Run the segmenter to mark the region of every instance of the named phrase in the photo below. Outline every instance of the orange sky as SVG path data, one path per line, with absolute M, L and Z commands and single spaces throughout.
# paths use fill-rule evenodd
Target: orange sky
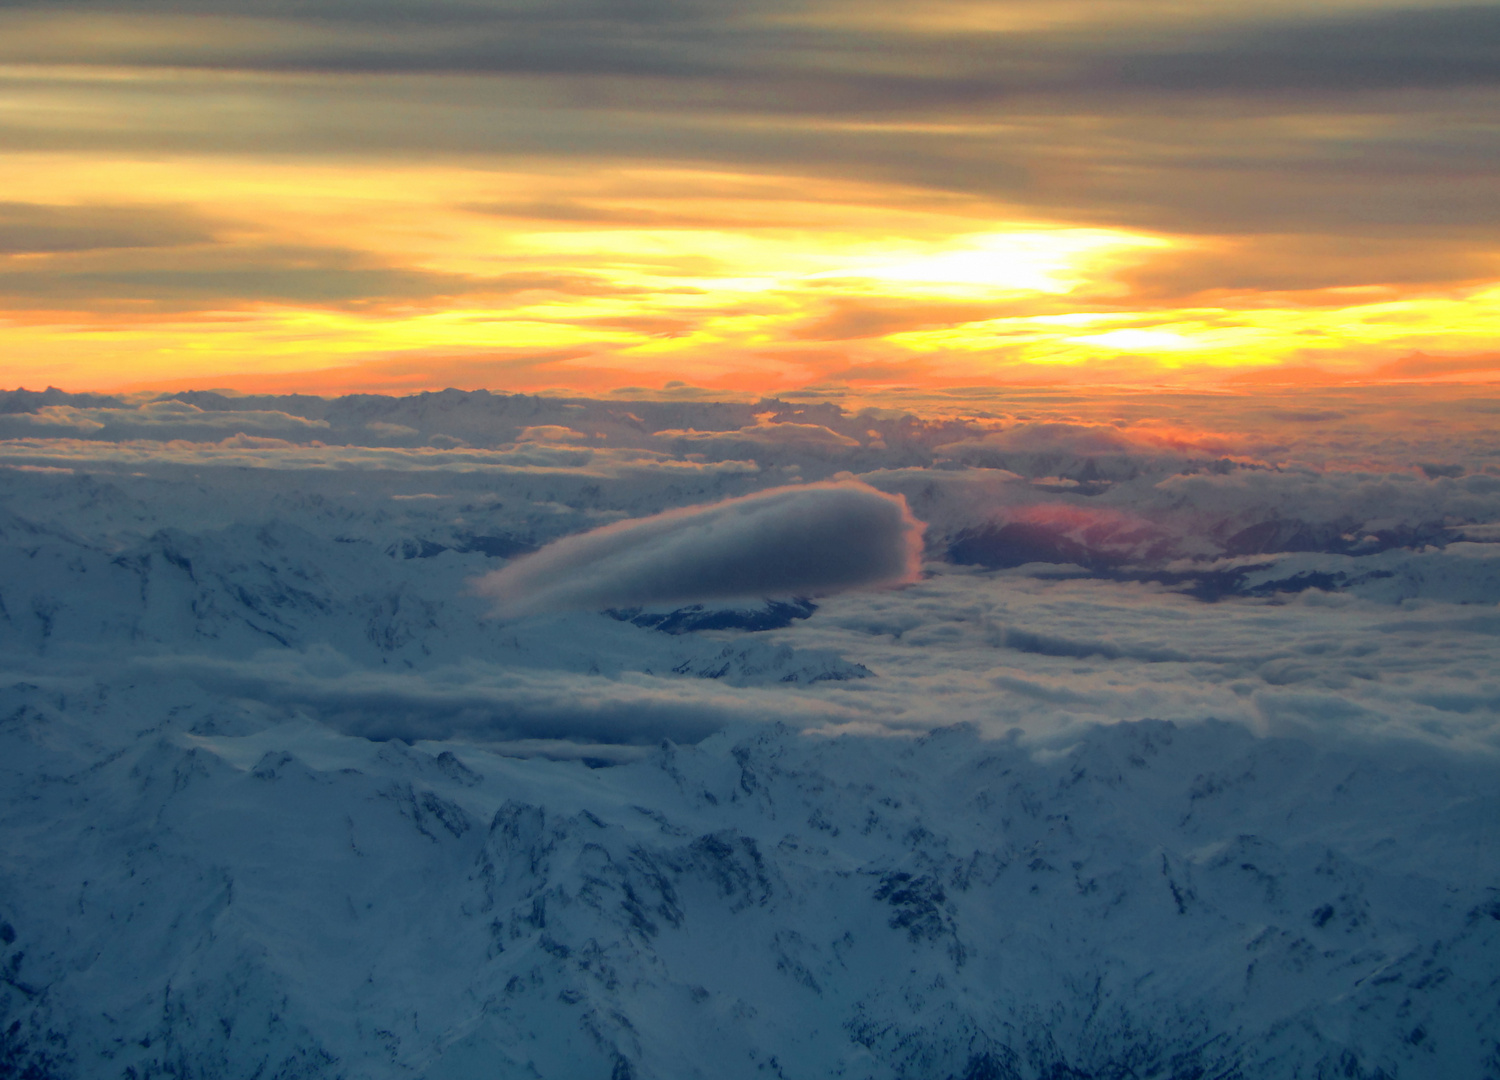
M 1500 19 L 1494 10 L 1358 1 L 1324 5 L 1315 16 L 1279 4 L 949 3 L 892 6 L 755 2 L 738 9 L 663 0 L 625 8 L 582 0 L 537 9 L 483 0 L 420 8 L 337 0 L 311 18 L 285 7 L 139 2 L 114 7 L 11 6 L 0 15 L 0 385 L 78 389 L 412 390 L 448 387 L 591 392 L 688 386 L 722 393 L 1002 383 L 1229 384 L 1497 378 L 1500 373 L 1500 251 L 1496 228 L 1500 120 Z

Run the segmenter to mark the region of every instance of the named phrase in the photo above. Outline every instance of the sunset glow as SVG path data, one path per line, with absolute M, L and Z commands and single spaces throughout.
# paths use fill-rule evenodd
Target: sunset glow
M 550 71 L 467 50 L 467 34 L 507 34 L 504 10 L 466 9 L 420 28 L 339 10 L 315 25 L 277 14 L 125 10 L 97 16 L 12 8 L 0 54 L 0 322 L 6 338 L 5 384 L 119 390 L 186 388 L 406 390 L 447 386 L 592 392 L 682 384 L 727 393 L 1058 380 L 1197 385 L 1245 375 L 1289 382 L 1493 377 L 1499 272 L 1482 147 L 1495 133 L 1485 81 L 1408 92 L 1373 44 L 1369 70 L 1278 96 L 1273 42 L 1289 56 L 1345 26 L 1354 44 L 1326 59 L 1331 73 L 1362 63 L 1360 42 L 1399 37 L 1402 16 L 1374 3 L 1345 5 L 1321 20 L 1227 4 L 1174 24 L 1164 6 L 952 4 L 748 10 L 722 27 L 696 9 L 616 42 L 600 22 L 525 25 L 579 51 Z M 744 55 L 708 51 L 691 73 L 650 49 L 718 32 L 744 35 Z M 1150 56 L 1137 82 L 1110 89 L 1089 63 Z

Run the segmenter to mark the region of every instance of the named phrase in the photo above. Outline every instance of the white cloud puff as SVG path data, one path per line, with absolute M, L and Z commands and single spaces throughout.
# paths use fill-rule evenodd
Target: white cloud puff
M 478 590 L 496 600 L 496 613 L 504 617 L 520 617 L 545 611 L 610 607 L 769 595 L 817 595 L 907 582 L 916 579 L 923 525 L 912 517 L 903 498 L 884 494 L 856 481 L 774 488 L 757 494 L 620 522 L 564 539 L 479 580 Z
M 747 444 L 770 448 L 775 448 L 839 452 L 859 449 L 859 440 L 838 433 L 823 425 L 791 422 L 768 422 L 763 419 L 756 424 L 729 431 L 702 431 L 694 429 L 669 429 L 656 432 L 655 437 L 659 439 L 670 439 L 690 444 L 725 444 L 737 446 Z
M 524 428 L 514 440 L 517 444 L 530 443 L 555 445 L 585 443 L 589 440 L 586 435 L 566 426 L 558 425 L 537 425 Z

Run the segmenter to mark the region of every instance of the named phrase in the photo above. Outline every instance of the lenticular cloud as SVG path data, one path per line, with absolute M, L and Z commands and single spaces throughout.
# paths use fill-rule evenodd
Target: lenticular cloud
M 478 581 L 479 592 L 496 598 L 496 615 L 513 618 L 542 612 L 782 595 L 817 595 L 903 583 L 916 578 L 923 525 L 912 517 L 904 500 L 853 481 L 783 487 L 748 496 L 617 523 L 563 539 Z

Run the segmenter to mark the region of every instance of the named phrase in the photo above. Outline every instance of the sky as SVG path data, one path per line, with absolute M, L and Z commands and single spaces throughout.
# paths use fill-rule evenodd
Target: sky
M 1301 4 L 1231 0 L 749 1 L 491 0 L 112 0 L 0 3 L 0 385 L 112 391 L 403 392 L 449 387 L 592 394 L 904 392 L 983 385 L 1254 387 L 1494 380 L 1500 284 L 1500 6 L 1365 0 Z

